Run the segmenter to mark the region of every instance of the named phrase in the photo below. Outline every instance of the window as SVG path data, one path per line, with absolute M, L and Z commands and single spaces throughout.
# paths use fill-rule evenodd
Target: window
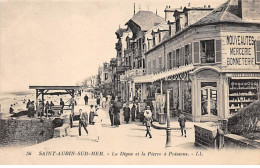
M 161 42 L 161 33 L 159 33 L 159 42 Z
M 201 57 L 201 63 L 215 63 L 215 53 L 214 40 L 204 40 L 206 41 L 201 41 L 200 43 L 201 55 L 200 53 Z
M 105 80 L 109 79 L 108 78 L 108 73 L 105 73 Z
M 148 41 L 148 51 L 150 48 L 150 40 L 146 40 Z
M 172 52 L 169 52 L 168 54 L 167 63 L 167 67 L 168 69 L 172 69 Z
M 180 65 L 180 49 L 177 49 L 176 52 L 176 66 L 179 67 Z
M 153 39 L 153 47 L 156 45 L 155 36 L 154 34 Z
M 145 65 L 145 59 L 143 59 L 143 68 L 147 67 Z
M 180 22 L 180 18 L 177 18 L 176 23 L 176 32 L 177 32 L 181 30 Z

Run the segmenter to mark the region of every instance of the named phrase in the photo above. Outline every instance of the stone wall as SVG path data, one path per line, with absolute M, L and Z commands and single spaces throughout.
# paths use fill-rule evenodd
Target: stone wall
M 224 137 L 224 142 L 225 148 L 232 148 L 230 149 L 239 148 L 243 148 L 256 149 L 260 149 L 260 143 L 256 141 L 251 140 L 247 138 L 237 135 L 233 134 L 226 134 Z
M 52 122 L 52 120 L 48 119 L 43 120 L 41 119 L 23 119 L 25 120 L 17 119 L 12 119 L 8 118 L 10 119 L 0 119 L 0 146 L 4 146 L 23 145 L 31 145 L 45 141 L 53 137 L 54 129 Z
M 194 124 L 195 130 L 195 146 L 198 146 L 206 148 L 215 148 L 216 144 L 215 143 L 215 139 L 217 131 L 217 129 L 206 124 L 196 124 L 195 126 Z

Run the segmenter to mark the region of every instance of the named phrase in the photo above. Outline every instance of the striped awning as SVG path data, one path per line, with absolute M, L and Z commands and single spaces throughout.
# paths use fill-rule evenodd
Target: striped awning
M 190 71 L 194 69 L 194 66 L 192 65 L 186 65 L 188 66 L 183 66 L 175 69 L 171 69 L 171 70 L 156 74 L 153 76 L 153 80 L 156 81 L 160 80 L 176 75 L 186 72 Z
M 174 69 L 173 69 L 166 71 L 155 74 L 151 74 L 143 76 L 141 76 L 134 78 L 134 82 L 137 83 L 151 83 L 156 81 L 165 79 L 169 77 L 183 73 L 188 72 L 194 69 L 194 66 L 192 65 L 186 65 L 188 66 L 184 66 Z

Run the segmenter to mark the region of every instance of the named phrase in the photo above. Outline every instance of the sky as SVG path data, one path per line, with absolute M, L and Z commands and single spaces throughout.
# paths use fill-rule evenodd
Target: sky
M 29 85 L 74 85 L 78 82 L 82 81 L 89 76 L 97 74 L 99 66 L 104 62 L 109 62 L 111 58 L 116 56 L 115 44 L 117 41 L 115 31 L 120 27 L 124 27 L 125 23 L 133 16 L 134 10 L 134 2 L 136 5 L 136 11 L 143 10 L 158 11 L 158 15 L 164 17 L 164 10 L 167 4 L 173 8 L 184 7 L 190 2 L 191 6 L 200 7 L 205 5 L 215 7 L 225 2 L 226 0 L 151 0 L 77 0 L 29 0 L 25 1 L 19 0 L 14 1 L 0 0 L 0 92 L 9 91 L 23 91 L 28 90 Z

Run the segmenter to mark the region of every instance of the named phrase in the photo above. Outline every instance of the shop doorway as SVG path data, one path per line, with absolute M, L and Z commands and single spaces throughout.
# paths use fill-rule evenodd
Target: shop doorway
M 217 118 L 218 114 L 218 94 L 217 83 L 215 82 L 202 82 L 201 85 L 201 116 L 206 119 L 206 118 L 210 120 L 215 119 Z

